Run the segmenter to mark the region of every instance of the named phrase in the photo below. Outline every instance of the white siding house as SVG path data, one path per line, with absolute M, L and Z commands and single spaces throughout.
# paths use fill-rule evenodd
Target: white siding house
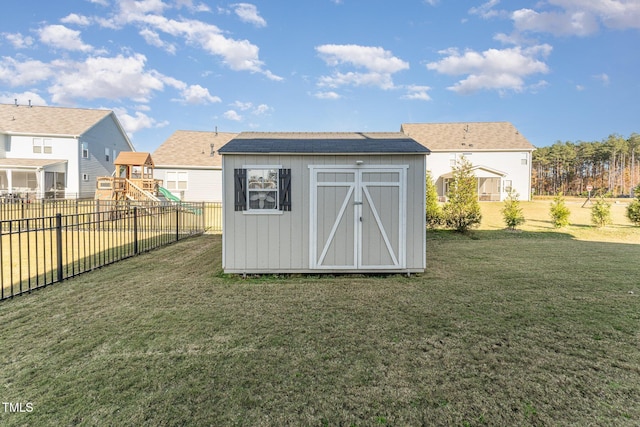
M 223 268 L 226 273 L 251 274 L 255 273 L 384 272 L 406 273 L 423 272 L 426 267 L 425 218 L 425 159 L 428 150 L 402 133 L 242 133 L 220 149 L 223 159 Z
M 503 201 L 511 189 L 519 195 L 519 199 L 526 201 L 531 199 L 531 167 L 532 153 L 536 148 L 509 122 L 482 122 L 480 123 L 434 123 L 402 124 L 401 131 L 429 149 L 431 153 L 427 161 L 427 171 L 430 172 L 441 200 L 445 200 L 448 189 L 448 182 L 452 175 L 452 166 L 456 166 L 463 156 L 473 165 L 474 172 L 478 180 L 478 196 L 480 201 Z
M 120 151 L 134 151 L 133 147 L 113 112 L 106 110 L 98 110 L 21 105 L 17 104 L 0 104 L 0 194 L 4 197 L 22 197 L 38 199 L 47 198 L 94 198 L 97 176 L 112 175 L 114 169 L 113 161 Z
M 178 130 L 171 135 L 152 155 L 155 164 L 154 177 L 163 181 L 163 187 L 182 200 L 187 201 L 201 201 L 222 202 L 222 167 L 221 156 L 216 152 L 238 134 L 217 132 Z

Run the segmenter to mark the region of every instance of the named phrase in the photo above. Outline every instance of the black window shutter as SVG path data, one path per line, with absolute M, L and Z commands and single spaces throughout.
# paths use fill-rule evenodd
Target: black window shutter
M 246 210 L 247 203 L 246 202 L 246 169 L 235 169 L 234 172 L 235 189 L 234 193 L 235 205 L 235 211 L 242 211 Z
M 279 209 L 283 211 L 291 211 L 291 169 L 279 169 Z

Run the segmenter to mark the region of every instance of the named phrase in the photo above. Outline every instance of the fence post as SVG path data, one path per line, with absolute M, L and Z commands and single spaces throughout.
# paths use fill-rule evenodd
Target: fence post
M 63 247 L 62 242 L 62 217 L 61 213 L 56 213 L 56 239 L 57 261 L 57 281 L 60 282 L 63 280 L 63 270 L 62 247 Z
M 133 218 L 134 224 L 133 222 L 134 242 L 134 254 L 138 256 L 138 234 L 137 219 L 138 215 L 137 211 L 137 207 L 133 207 Z
M 175 235 L 176 239 L 174 240 L 178 241 L 179 239 L 179 215 L 180 211 L 178 207 L 176 205 L 176 233 Z

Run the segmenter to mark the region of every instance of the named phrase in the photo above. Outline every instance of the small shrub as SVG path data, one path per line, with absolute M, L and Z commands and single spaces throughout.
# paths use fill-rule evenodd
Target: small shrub
M 636 226 L 640 226 L 640 185 L 634 189 L 634 194 L 636 198 L 631 202 L 627 208 L 626 213 L 627 218 Z
M 463 158 L 458 166 L 453 168 L 453 176 L 449 186 L 448 200 L 443 209 L 444 224 L 449 227 L 461 232 L 466 232 L 471 228 L 479 225 L 482 217 L 477 192 L 477 180 L 471 171 L 472 166 L 469 161 Z
M 426 208 L 426 223 L 428 228 L 432 229 L 437 227 L 443 223 L 443 215 L 441 206 L 438 203 L 437 189 L 432 179 L 431 173 L 427 172 L 426 181 L 426 198 L 425 202 Z
M 562 193 L 558 193 L 554 198 L 551 204 L 550 210 L 550 214 L 553 224 L 555 228 L 560 228 L 569 225 L 570 214 L 570 210 L 566 205 Z
M 591 219 L 593 224 L 599 227 L 603 227 L 607 225 L 612 223 L 611 212 L 611 204 L 606 201 L 602 196 L 594 205 L 591 209 Z
M 504 202 L 504 206 L 501 212 L 503 216 L 505 223 L 510 230 L 515 230 L 517 226 L 521 225 L 526 221 L 523 214 L 523 210 L 518 199 L 518 194 L 510 191 L 507 197 Z

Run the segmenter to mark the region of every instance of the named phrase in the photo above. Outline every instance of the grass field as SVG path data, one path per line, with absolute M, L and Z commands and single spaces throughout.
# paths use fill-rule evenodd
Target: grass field
M 30 412 L 12 412 L 0 406 L 0 425 L 164 425 L 267 426 L 410 425 L 499 426 L 594 425 L 638 426 L 640 415 L 640 231 L 629 226 L 615 206 L 614 224 L 601 231 L 590 226 L 589 211 L 571 203 L 573 226 L 554 231 L 547 217 L 548 203 L 525 203 L 527 221 L 520 232 L 506 232 L 499 216 L 500 204 L 483 204 L 484 224 L 469 237 L 445 231 L 428 232 L 428 271 L 410 276 L 267 276 L 247 279 L 221 274 L 221 236 L 211 235 L 189 239 L 0 304 L 0 401 L 32 406 Z

